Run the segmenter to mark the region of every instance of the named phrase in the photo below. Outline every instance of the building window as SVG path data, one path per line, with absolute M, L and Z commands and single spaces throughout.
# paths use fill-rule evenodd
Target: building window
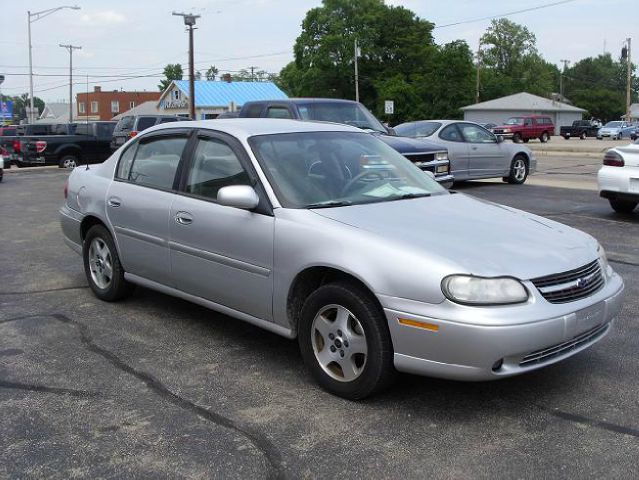
M 174 89 L 173 96 L 174 94 L 174 99 L 179 100 L 180 98 L 180 91 L 176 89 L 175 91 Z
M 119 101 L 115 100 L 113 101 L 111 101 L 111 112 L 114 113 L 119 113 Z
M 91 113 L 98 113 L 98 102 L 96 101 L 92 101 L 91 104 Z
M 130 101 L 129 104 L 129 109 L 133 109 L 135 107 L 135 103 L 134 101 Z
M 80 113 L 85 113 L 85 102 L 81 102 L 78 104 L 79 112 Z

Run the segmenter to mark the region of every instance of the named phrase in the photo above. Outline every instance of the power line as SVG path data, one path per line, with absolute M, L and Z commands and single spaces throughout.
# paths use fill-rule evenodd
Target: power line
M 508 12 L 502 14 L 460 21 L 448 24 L 440 25 L 433 27 L 433 29 L 447 28 L 448 27 L 471 23 L 479 22 L 512 15 L 534 11 L 547 8 L 565 4 L 573 2 L 578 0 L 564 0 L 540 5 L 519 10 Z

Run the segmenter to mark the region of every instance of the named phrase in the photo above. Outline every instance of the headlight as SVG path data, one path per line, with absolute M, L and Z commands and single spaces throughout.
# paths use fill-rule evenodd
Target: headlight
M 436 152 L 435 155 L 435 160 L 441 161 L 442 160 L 448 160 L 448 153 L 446 152 Z
M 510 133 L 511 131 L 512 130 L 508 128 L 504 128 L 506 129 L 503 129 L 503 133 Z
M 601 266 L 602 270 L 606 278 L 610 278 L 613 273 L 612 267 L 609 265 L 606 253 L 603 247 L 599 243 L 598 248 L 599 259 Z
M 466 275 L 452 275 L 445 278 L 442 282 L 442 291 L 447 298 L 457 303 L 472 305 L 497 305 L 521 303 L 526 302 L 529 297 L 528 291 L 520 281 L 510 277 L 485 278 Z

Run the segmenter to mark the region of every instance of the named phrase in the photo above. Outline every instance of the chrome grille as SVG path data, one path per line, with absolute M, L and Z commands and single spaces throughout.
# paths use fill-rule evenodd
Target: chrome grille
M 423 170 L 427 170 L 436 173 L 435 171 L 436 165 L 427 165 L 435 160 L 435 153 L 418 153 L 416 154 L 404 154 L 405 157 L 417 166 Z
M 604 335 L 610 326 L 609 322 L 594 328 L 575 337 L 568 341 L 529 353 L 520 361 L 519 365 L 523 367 L 544 362 L 549 360 L 555 357 L 563 355 L 570 351 L 578 348 L 589 343 L 593 342 Z
M 598 259 L 586 265 L 571 271 L 541 277 L 531 280 L 546 300 L 555 304 L 572 302 L 590 296 L 603 287 L 604 280 Z

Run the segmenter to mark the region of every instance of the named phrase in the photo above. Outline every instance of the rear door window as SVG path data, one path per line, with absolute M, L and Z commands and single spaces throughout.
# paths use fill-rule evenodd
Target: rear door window
M 178 121 L 177 117 L 162 117 L 159 122 L 160 124 L 174 122 Z
M 271 118 L 280 118 L 289 119 L 293 117 L 287 107 L 280 106 L 268 106 L 266 117 Z
M 161 136 L 141 142 L 138 146 L 131 166 L 125 180 L 144 186 L 165 190 L 172 190 L 181 155 L 187 142 L 187 137 Z M 120 163 L 125 163 L 123 158 Z
M 456 124 L 451 124 L 446 127 L 441 131 L 439 135 L 440 139 L 448 141 L 457 142 L 463 142 L 462 136 L 458 129 Z

